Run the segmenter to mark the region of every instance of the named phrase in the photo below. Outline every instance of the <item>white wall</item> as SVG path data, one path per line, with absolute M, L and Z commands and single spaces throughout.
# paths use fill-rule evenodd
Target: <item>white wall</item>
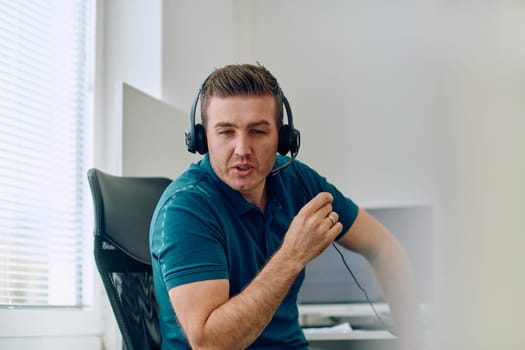
M 104 127 L 99 130 L 103 137 L 105 165 L 121 172 L 120 156 L 122 144 L 120 106 L 114 102 L 122 99 L 118 92 L 123 81 L 153 97 L 161 99 L 186 115 L 199 85 L 212 69 L 229 63 L 258 61 L 266 65 L 278 78 L 292 105 L 295 125 L 302 132 L 302 145 L 299 157 L 316 168 L 361 205 L 370 206 L 412 205 L 431 202 L 432 142 L 431 121 L 435 111 L 435 66 L 436 16 L 429 4 L 405 0 L 386 6 L 363 5 L 345 1 L 309 1 L 289 0 L 281 4 L 275 1 L 203 1 L 174 0 L 155 3 L 154 10 L 143 9 L 145 2 L 135 1 L 130 5 L 117 1 L 105 2 L 104 83 Z M 163 157 L 177 159 L 178 152 L 185 153 L 184 135 L 172 135 L 180 140 L 180 148 Z
M 162 11 L 162 0 L 149 1 L 139 0 L 98 0 L 99 14 L 102 18 L 98 20 L 99 32 L 97 46 L 99 62 L 97 68 L 97 75 L 99 79 L 97 83 L 97 109 L 99 113 L 96 117 L 95 133 L 96 137 L 96 155 L 95 164 L 102 169 L 112 172 L 120 172 L 121 166 L 122 121 L 120 117 L 121 86 L 123 81 L 138 87 L 152 96 L 160 98 L 162 94 L 162 23 L 161 19 Z
M 187 128 L 187 114 L 168 104 L 124 83 L 122 87 L 122 175 L 131 176 L 162 176 L 170 178 L 174 178 L 181 174 L 191 162 L 197 161 L 201 157 L 187 152 L 181 152 L 181 145 L 184 139 L 184 134 Z
M 162 74 L 163 72 L 162 98 L 167 102 L 188 113 L 193 98 L 200 84 L 213 68 L 227 64 L 235 61 L 234 50 L 234 26 L 235 22 L 233 16 L 235 1 L 229 0 L 217 0 L 213 1 L 201 0 L 194 1 L 188 0 L 169 0 L 163 2 L 163 12 L 162 17 L 163 29 Z M 181 145 L 185 145 L 183 137 Z
M 37 336 L 35 337 L 26 337 L 0 338 L 0 348 L 8 350 L 27 350 L 31 349 L 48 350 L 72 349 L 79 350 L 89 350 L 102 349 L 101 342 L 99 337 L 91 336 L 59 337 L 47 337 L 49 336 L 41 337 Z
M 250 1 L 251 9 L 246 4 L 242 14 L 248 35 L 240 49 L 241 56 L 251 62 L 259 61 L 269 66 L 278 78 L 293 107 L 296 127 L 302 131 L 302 149 L 299 157 L 319 170 L 359 203 L 367 206 L 408 205 L 430 202 L 430 122 L 433 115 L 434 84 L 433 51 L 431 44 L 435 39 L 434 15 L 428 3 L 408 0 L 381 3 L 352 1 L 309 1 L 293 0 L 284 2 L 276 1 Z
M 295 125 L 302 133 L 302 145 L 299 158 L 313 165 L 356 200 L 366 206 L 407 205 L 430 202 L 431 133 L 430 122 L 433 115 L 434 91 L 434 54 L 431 43 L 435 40 L 434 14 L 430 5 L 412 1 L 399 1 L 385 5 L 366 5 L 345 1 L 216 1 L 164 1 L 163 76 L 163 99 L 182 110 L 188 110 L 199 84 L 213 68 L 229 63 L 258 61 L 267 66 L 278 78 L 292 105 Z

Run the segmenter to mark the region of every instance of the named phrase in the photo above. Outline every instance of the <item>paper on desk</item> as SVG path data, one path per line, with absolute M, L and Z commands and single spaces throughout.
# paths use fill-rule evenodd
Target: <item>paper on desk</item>
M 329 327 L 323 327 L 307 328 L 303 328 L 304 333 L 315 334 L 336 333 L 348 333 L 354 331 L 348 322 L 341 324 Z

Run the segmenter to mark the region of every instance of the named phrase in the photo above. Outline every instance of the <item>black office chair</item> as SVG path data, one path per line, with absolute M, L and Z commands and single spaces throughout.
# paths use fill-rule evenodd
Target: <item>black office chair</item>
M 152 215 L 158 200 L 171 180 L 166 178 L 140 177 L 122 177 L 110 175 L 96 169 L 90 169 L 87 173 L 94 204 L 95 227 L 94 232 L 94 254 L 96 265 L 101 277 L 122 336 L 124 349 L 131 350 L 160 349 L 161 341 L 159 325 L 159 310 L 154 293 L 149 245 L 149 228 Z

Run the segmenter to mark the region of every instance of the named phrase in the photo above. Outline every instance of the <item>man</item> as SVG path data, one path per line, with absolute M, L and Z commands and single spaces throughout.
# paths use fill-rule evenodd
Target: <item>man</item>
M 193 152 L 197 141 L 199 153 L 208 153 L 171 184 L 164 193 L 153 216 L 150 239 L 156 292 L 161 311 L 161 329 L 164 349 L 308 349 L 308 344 L 298 323 L 297 294 L 304 277 L 304 266 L 320 254 L 335 240 L 342 246 L 364 255 L 371 264 L 383 288 L 390 305 L 403 348 L 412 349 L 419 343 L 418 314 L 414 288 L 407 257 L 394 237 L 378 222 L 305 164 L 277 154 L 284 142 L 284 150 L 298 148 L 295 129 L 283 122 L 283 102 L 287 103 L 276 80 L 265 67 L 251 65 L 231 65 L 216 70 L 205 81 L 194 104 L 188 146 Z M 202 125 L 194 125 L 194 109 L 200 96 Z

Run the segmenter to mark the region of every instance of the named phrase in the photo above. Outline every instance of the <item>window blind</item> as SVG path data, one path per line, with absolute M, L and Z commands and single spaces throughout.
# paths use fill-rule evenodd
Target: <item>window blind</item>
M 0 306 L 84 306 L 90 304 L 91 260 L 88 256 L 91 251 L 89 227 L 92 223 L 89 216 L 91 203 L 86 188 L 86 173 L 91 147 L 88 133 L 91 120 L 90 84 L 92 73 L 92 1 L 72 0 L 29 1 L 0 0 Z

